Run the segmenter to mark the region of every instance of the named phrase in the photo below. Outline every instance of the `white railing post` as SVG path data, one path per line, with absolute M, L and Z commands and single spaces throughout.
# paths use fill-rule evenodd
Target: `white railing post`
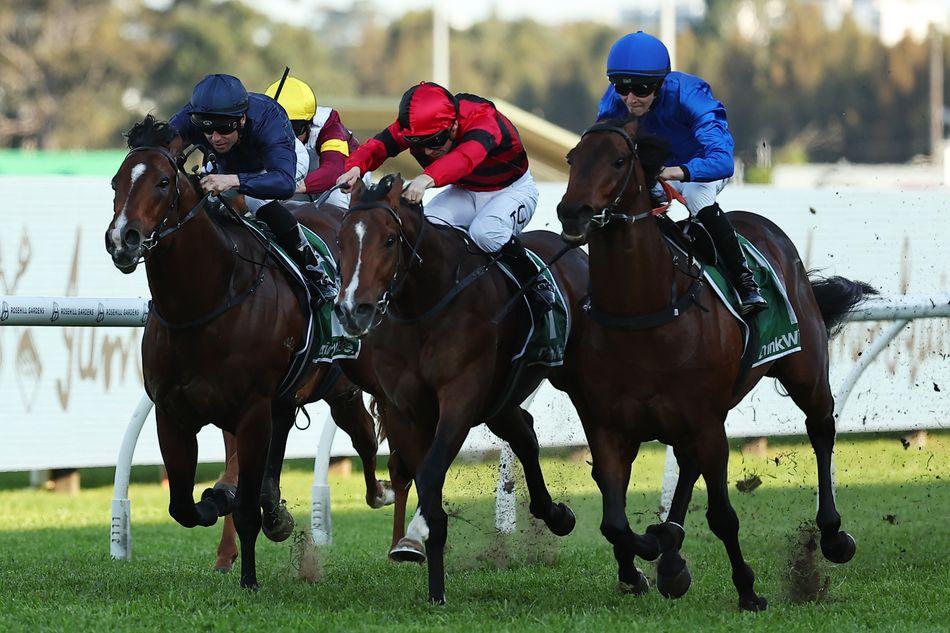
M 513 534 L 516 530 L 516 521 L 517 515 L 515 494 L 514 465 L 515 455 L 506 441 L 502 445 L 499 463 L 499 474 L 496 489 L 496 510 L 495 527 L 498 532 L 504 534 Z
M 662 484 L 660 504 L 660 521 L 666 521 L 667 520 L 679 474 L 678 464 L 672 446 L 667 446 Z
M 332 526 L 330 500 L 330 488 L 328 484 L 328 472 L 332 446 L 337 427 L 329 413 L 324 422 L 319 441 L 317 453 L 314 463 L 314 479 L 312 487 L 311 524 L 311 534 L 314 545 L 321 546 L 332 544 Z
M 114 490 L 111 509 L 110 552 L 112 559 L 129 560 L 131 556 L 131 505 L 128 493 L 131 464 L 136 444 L 145 421 L 153 405 L 147 394 L 143 395 L 134 412 L 125 433 L 117 461 L 114 482 Z

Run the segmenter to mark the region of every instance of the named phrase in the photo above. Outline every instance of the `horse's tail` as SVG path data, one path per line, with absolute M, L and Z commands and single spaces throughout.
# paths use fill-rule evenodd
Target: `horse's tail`
M 377 433 L 377 443 L 380 444 L 387 438 L 386 423 L 386 408 L 384 403 L 382 403 L 374 397 L 371 397 L 370 402 L 370 412 L 376 420 L 377 424 L 376 435 Z
M 809 271 L 808 276 L 830 339 L 839 331 L 845 318 L 853 309 L 870 295 L 877 295 L 878 291 L 870 285 L 861 281 L 855 281 L 839 276 L 834 276 L 827 278 L 822 277 L 814 271 Z

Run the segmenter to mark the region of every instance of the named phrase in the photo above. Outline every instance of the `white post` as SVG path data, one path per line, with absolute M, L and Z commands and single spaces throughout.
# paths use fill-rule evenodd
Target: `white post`
M 337 426 L 328 412 L 320 437 L 314 464 L 314 481 L 312 487 L 311 532 L 314 545 L 319 546 L 332 544 L 332 526 L 330 508 L 330 489 L 328 483 L 328 471 L 332 445 Z
M 153 405 L 147 394 L 143 394 L 142 398 L 134 411 L 124 436 L 116 466 L 113 497 L 111 507 L 110 554 L 113 559 L 126 560 L 131 559 L 131 508 L 128 492 L 131 464 L 137 440 L 146 419 Z
M 671 68 L 675 70 L 677 68 L 676 61 L 676 4 L 675 0 L 665 0 L 661 3 L 660 16 L 660 38 L 666 46 L 669 52 L 671 64 Z
M 679 474 L 678 464 L 672 446 L 667 446 L 664 472 L 662 481 L 662 485 L 660 505 L 660 517 L 661 521 L 666 521 L 668 516 Z
M 850 394 L 864 371 L 902 330 L 909 323 L 909 319 L 901 319 L 893 322 L 874 342 L 862 355 L 860 359 L 854 366 L 846 378 L 841 387 L 835 395 L 835 409 L 834 413 L 836 424 L 841 418 L 842 412 Z
M 432 75 L 433 81 L 448 89 L 450 77 L 450 48 L 449 44 L 450 38 L 450 30 L 448 18 L 448 6 L 444 0 L 433 0 L 432 8 L 433 16 L 433 58 Z
M 498 480 L 496 490 L 496 516 L 495 525 L 498 532 L 504 534 L 513 534 L 516 530 L 516 501 L 514 491 L 514 464 L 515 456 L 508 443 L 503 443 L 500 456 Z

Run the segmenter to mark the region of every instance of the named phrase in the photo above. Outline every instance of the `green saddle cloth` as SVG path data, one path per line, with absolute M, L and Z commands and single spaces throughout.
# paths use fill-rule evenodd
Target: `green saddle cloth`
M 525 365 L 540 364 L 550 366 L 558 366 L 563 364 L 570 323 L 570 318 L 565 298 L 550 269 L 545 269 L 542 275 L 555 290 L 555 305 L 540 320 L 532 313 L 532 325 L 522 349 L 513 357 L 511 361 L 523 361 Z M 545 265 L 542 259 L 527 248 L 528 255 L 540 271 Z M 514 280 L 518 280 L 505 265 L 499 262 L 503 269 Z
M 327 300 L 313 316 L 314 340 L 310 357 L 311 362 L 331 362 L 338 359 L 354 359 L 360 354 L 360 340 L 347 337 L 333 310 L 333 303 Z M 305 236 L 317 254 L 324 272 L 332 279 L 338 279 L 336 263 L 329 249 L 320 236 L 301 224 Z M 291 273 L 303 283 L 303 274 L 292 258 L 273 240 L 273 236 L 266 224 L 258 219 L 244 216 L 244 221 L 266 237 L 270 242 L 282 255 L 284 265 L 291 270 Z
M 758 349 L 751 367 L 773 361 L 779 358 L 801 350 L 800 333 L 796 314 L 787 296 L 785 289 L 771 264 L 754 245 L 739 234 L 739 241 L 748 264 L 760 289 L 762 295 L 768 303 L 768 308 L 754 316 L 758 332 Z M 749 336 L 748 327 L 738 312 L 739 298 L 731 284 L 727 282 L 724 273 L 708 265 L 705 269 L 705 275 L 714 291 L 743 325 L 745 330 L 745 344 L 748 345 Z

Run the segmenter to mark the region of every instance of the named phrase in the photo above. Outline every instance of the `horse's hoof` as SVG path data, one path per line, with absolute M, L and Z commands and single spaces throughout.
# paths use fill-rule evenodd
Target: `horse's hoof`
M 676 599 L 681 597 L 687 593 L 691 585 L 691 575 L 685 561 L 682 561 L 682 567 L 677 571 L 670 573 L 661 573 L 662 563 L 662 559 L 660 564 L 657 569 L 656 586 L 658 591 L 663 597 L 671 599 Z
M 558 536 L 566 536 L 572 532 L 576 524 L 576 518 L 570 507 L 563 503 L 559 503 L 554 506 L 556 508 L 551 514 L 551 518 L 546 523 L 552 533 Z
M 286 508 L 283 501 L 270 512 L 263 512 L 262 531 L 268 539 L 274 542 L 282 542 L 289 538 L 293 532 L 295 525 L 293 517 Z
M 855 554 L 856 550 L 856 544 L 854 538 L 846 532 L 840 531 L 835 537 L 828 539 L 821 539 L 821 545 L 822 553 L 827 560 L 837 564 L 843 564 L 849 562 Z
M 444 595 L 440 596 L 434 596 L 430 595 L 428 599 L 429 604 L 437 606 L 445 606 L 446 602 Z
M 424 546 L 421 542 L 404 537 L 398 541 L 396 545 L 392 547 L 389 553 L 389 560 L 399 563 L 406 562 L 422 564 L 426 561 L 426 556 Z
M 660 554 L 681 549 L 685 536 L 685 530 L 680 524 L 670 521 L 662 523 L 654 524 L 647 527 L 646 534 L 656 537 L 659 543 Z
M 767 610 L 767 600 L 763 597 L 754 594 L 749 598 L 740 598 L 739 605 L 740 610 L 744 611 L 757 612 Z
M 391 505 L 395 502 L 395 494 L 391 484 L 388 480 L 377 480 L 377 494 L 372 498 L 368 498 L 368 505 L 374 509 L 379 509 L 386 506 Z
M 213 569 L 215 572 L 225 574 L 231 571 L 234 563 L 237 558 L 237 554 L 228 556 L 226 555 L 219 556 L 215 562 Z
M 649 582 L 644 574 L 637 569 L 638 577 L 633 583 L 626 582 L 622 580 L 618 581 L 617 589 L 620 593 L 631 594 L 638 596 L 642 596 L 649 592 L 650 587 Z
M 260 587 L 255 577 L 250 579 L 241 579 L 241 588 L 246 589 L 250 591 L 257 592 Z

